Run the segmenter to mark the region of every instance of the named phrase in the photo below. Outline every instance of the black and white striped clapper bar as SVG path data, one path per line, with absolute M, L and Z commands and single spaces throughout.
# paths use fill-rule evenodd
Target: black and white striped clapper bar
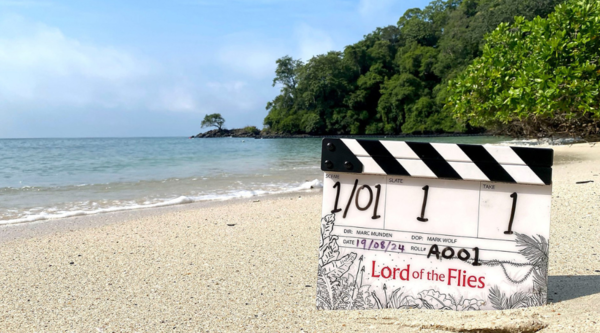
M 317 290 L 317 308 L 324 309 L 415 308 L 464 310 L 501 309 L 542 305 L 546 303 L 553 149 L 483 145 L 410 142 L 386 140 L 323 139 L 321 168 L 324 172 L 323 197 Z

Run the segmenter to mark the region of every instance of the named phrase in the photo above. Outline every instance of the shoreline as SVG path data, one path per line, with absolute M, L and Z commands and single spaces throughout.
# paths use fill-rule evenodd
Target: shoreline
M 254 196 L 247 198 L 235 198 L 224 200 L 216 200 L 198 201 L 186 203 L 153 207 L 145 207 L 127 210 L 123 210 L 85 215 L 57 218 L 27 222 L 0 224 L 0 245 L 12 241 L 23 239 L 46 236 L 54 233 L 67 232 L 82 229 L 93 228 L 118 223 L 126 223 L 130 220 L 144 218 L 149 216 L 181 211 L 195 210 L 246 203 L 292 198 L 300 196 L 317 196 L 322 194 L 322 188 L 306 190 L 296 192 L 278 193 Z

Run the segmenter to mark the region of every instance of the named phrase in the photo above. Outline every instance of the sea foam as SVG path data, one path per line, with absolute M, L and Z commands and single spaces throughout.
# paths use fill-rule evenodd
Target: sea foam
M 123 202 L 117 201 L 115 205 L 102 208 L 95 208 L 98 203 L 82 202 L 86 206 L 90 206 L 90 209 L 82 209 L 82 205 L 78 206 L 81 209 L 67 210 L 60 210 L 55 207 L 42 208 L 41 213 L 38 208 L 35 213 L 29 213 L 25 212 L 22 216 L 14 219 L 0 220 L 0 225 L 17 224 L 27 223 L 58 219 L 72 217 L 101 214 L 122 211 L 170 206 L 205 201 L 221 201 L 259 196 L 305 191 L 322 188 L 322 184 L 318 179 L 314 179 L 295 186 L 278 184 L 273 186 L 275 189 L 269 191 L 265 190 L 234 190 L 226 193 L 218 194 L 207 194 L 195 196 L 180 196 L 176 198 L 168 199 L 157 199 L 153 202 L 145 201 L 141 204 L 133 203 L 130 201 Z

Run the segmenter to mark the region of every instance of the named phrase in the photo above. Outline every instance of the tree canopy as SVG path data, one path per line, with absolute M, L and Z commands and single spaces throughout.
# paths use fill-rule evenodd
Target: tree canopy
M 304 61 L 286 56 L 278 60 L 273 84 L 281 87 L 280 94 L 266 104 L 268 113 L 264 121 L 265 128 L 275 132 L 321 134 L 387 134 L 445 132 L 461 132 L 473 130 L 468 123 L 456 121 L 451 111 L 443 107 L 448 97 L 447 82 L 463 70 L 477 57 L 481 55 L 485 36 L 503 22 L 512 23 L 516 14 L 531 19 L 537 16 L 546 17 L 561 0 L 435 0 L 423 9 L 409 9 L 398 21 L 397 25 L 378 28 L 356 43 L 348 46 L 341 52 L 332 51 Z
M 600 3 L 596 0 L 573 0 L 557 6 L 556 11 L 545 19 L 538 17 L 529 21 L 522 17 L 517 17 L 512 25 L 503 23 L 492 33 L 486 37 L 482 56 L 474 61 L 468 68 L 449 84 L 450 94 L 446 108 L 456 114 L 459 118 L 476 126 L 496 127 L 509 134 L 520 136 L 549 136 L 555 134 L 588 137 L 598 136 L 600 132 Z
M 225 122 L 224 118 L 222 117 L 220 113 L 215 113 L 211 114 L 207 114 L 202 121 L 201 126 L 202 128 L 207 127 L 217 127 L 219 131 L 221 130 L 223 125 Z

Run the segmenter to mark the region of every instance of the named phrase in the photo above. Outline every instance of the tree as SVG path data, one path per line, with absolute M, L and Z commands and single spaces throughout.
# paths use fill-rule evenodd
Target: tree
M 302 61 L 293 58 L 289 56 L 284 56 L 276 61 L 277 67 L 275 71 L 276 75 L 273 81 L 273 86 L 280 84 L 282 85 L 279 95 L 272 101 L 267 103 L 266 109 L 268 110 L 268 114 L 265 118 L 263 123 L 268 130 L 272 130 L 278 132 L 282 132 L 294 134 L 300 131 L 300 123 L 301 117 L 296 115 L 296 105 L 298 100 L 296 90 L 298 82 L 298 78 L 299 72 L 304 65 Z
M 419 79 L 412 75 L 407 73 L 403 73 L 395 76 L 385 82 L 381 89 L 382 93 L 382 97 L 379 101 L 378 110 L 384 126 L 384 130 L 386 134 L 392 134 L 399 133 L 402 126 L 406 120 L 407 108 L 415 102 L 419 97 L 423 88 L 422 83 Z
M 220 132 L 225 121 L 224 118 L 218 113 L 214 113 L 212 114 L 207 114 L 204 118 L 201 124 L 201 128 L 208 127 L 217 127 Z
M 276 61 L 277 65 L 276 72 L 275 70 L 276 76 L 273 81 L 273 87 L 278 83 L 283 85 L 284 89 L 288 89 L 291 93 L 295 90 L 297 83 L 297 78 L 298 71 L 302 66 L 303 64 L 301 60 L 296 60 L 289 56 L 284 56 Z
M 559 134 L 574 136 L 591 137 L 600 135 L 600 39 L 598 35 L 600 28 L 600 3 L 596 0 L 572 0 L 556 7 L 556 11 L 545 19 L 538 17 L 530 21 L 518 16 L 513 25 L 503 23 L 486 38 L 482 56 L 474 61 L 468 68 L 449 84 L 449 95 L 446 106 L 460 119 L 476 126 L 503 128 L 502 132 L 515 136 L 538 137 Z

